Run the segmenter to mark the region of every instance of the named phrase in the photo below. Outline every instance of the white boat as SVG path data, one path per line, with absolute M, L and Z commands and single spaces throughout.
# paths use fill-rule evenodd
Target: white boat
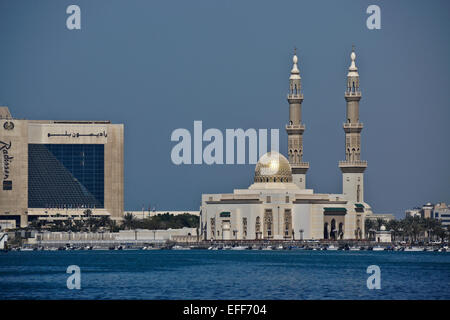
M 172 250 L 189 250 L 192 248 L 180 246 L 178 245 L 176 245 L 172 247 Z
M 142 250 L 159 250 L 159 248 L 150 246 L 146 247 L 148 246 L 144 247 L 143 246 Z
M 264 247 L 260 250 L 273 250 L 272 246 L 266 246 L 268 247 Z
M 228 245 L 227 245 L 223 247 L 223 250 L 231 250 L 232 247 Z
M 358 247 L 350 247 L 349 250 L 352 251 L 360 251 L 360 248 Z
M 235 246 L 230 249 L 232 250 L 245 250 L 249 248 L 245 246 L 244 246 Z
M 338 250 L 338 248 L 333 245 L 329 245 L 327 248 L 327 250 L 332 250 L 330 251 Z
M 91 248 L 93 249 L 91 250 L 109 250 L 107 247 L 95 246 Z
M 283 250 L 284 249 L 282 245 L 279 245 L 279 247 L 278 245 L 276 249 L 279 250 Z
M 34 251 L 34 249 L 33 248 L 24 247 L 19 249 L 21 250 L 19 251 Z
M 418 252 L 423 251 L 423 248 L 417 247 L 406 247 L 404 251 L 413 252 Z
M 373 247 L 372 251 L 384 251 L 384 247 L 378 246 L 374 247 Z

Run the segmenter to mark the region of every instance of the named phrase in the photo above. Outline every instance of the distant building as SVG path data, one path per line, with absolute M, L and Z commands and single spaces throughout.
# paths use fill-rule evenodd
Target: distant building
M 434 218 L 437 219 L 441 220 L 443 226 L 449 226 L 450 224 L 450 207 L 446 204 L 442 202 L 440 203 L 439 203 L 434 206 L 433 215 Z
M 108 121 L 65 121 L 16 119 L 12 117 L 7 107 L 0 107 L 0 148 L 2 155 L 0 190 L 0 220 L 15 220 L 18 227 L 24 227 L 33 220 L 58 220 L 70 218 L 80 219 L 86 209 L 91 209 L 94 216 L 106 215 L 121 220 L 123 213 L 123 124 L 112 124 Z
M 130 213 L 137 219 L 141 219 L 148 218 L 159 215 L 168 214 L 174 215 L 174 216 L 178 215 L 187 214 L 198 216 L 200 215 L 200 211 L 169 211 L 171 210 L 161 211 L 142 210 L 140 211 L 126 211 L 124 212 L 125 214 Z
M 378 242 L 387 243 L 392 242 L 391 231 L 386 230 L 386 226 L 382 225 L 379 231 L 375 231 L 375 240 Z
M 405 211 L 405 217 L 417 217 L 415 216 L 421 217 L 421 209 L 419 208 L 413 208 L 415 209 L 410 209 Z
M 416 208 L 405 211 L 405 217 L 413 217 L 432 218 L 440 220 L 443 226 L 450 226 L 450 207 L 446 203 L 442 202 L 435 205 L 428 203 L 422 206 L 422 208 Z
M 377 221 L 378 219 L 382 219 L 385 221 L 395 220 L 395 216 L 392 214 L 386 214 L 388 213 L 382 214 L 378 214 L 370 213 L 372 214 L 367 214 L 365 218 L 366 220 L 370 220 Z

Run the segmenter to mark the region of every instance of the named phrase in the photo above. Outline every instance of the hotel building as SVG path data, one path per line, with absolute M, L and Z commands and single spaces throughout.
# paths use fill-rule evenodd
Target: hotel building
M 123 152 L 124 128 L 123 124 L 112 124 L 108 121 L 63 121 L 14 119 L 7 107 L 0 107 L 0 148 L 2 155 L 0 190 L 0 221 L 12 221 L 19 227 L 25 227 L 30 222 L 37 219 L 55 221 L 69 218 L 78 219 L 90 208 L 94 216 L 108 215 L 113 219 L 122 219 L 124 202 L 123 197 Z

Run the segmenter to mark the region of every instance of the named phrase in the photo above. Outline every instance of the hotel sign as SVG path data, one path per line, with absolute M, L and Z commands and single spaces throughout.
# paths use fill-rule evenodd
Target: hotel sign
M 12 182 L 10 179 L 10 168 L 11 160 L 14 158 L 10 156 L 9 152 L 12 145 L 11 141 L 8 143 L 1 141 L 0 142 L 0 150 L 2 157 L 2 164 L 3 170 L 2 174 L 3 186 L 3 190 L 12 190 Z

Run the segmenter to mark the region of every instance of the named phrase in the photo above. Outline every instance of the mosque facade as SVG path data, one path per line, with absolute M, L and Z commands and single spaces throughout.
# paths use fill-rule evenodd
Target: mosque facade
M 289 80 L 289 91 L 287 98 L 289 105 L 289 121 L 286 127 L 288 138 L 287 157 L 274 151 L 269 152 L 261 157 L 256 165 L 253 183 L 246 189 L 235 189 L 231 194 L 203 194 L 200 211 L 201 236 L 205 240 L 313 240 L 363 239 L 364 235 L 364 222 L 366 214 L 372 214 L 372 209 L 364 200 L 364 172 L 367 167 L 367 162 L 361 159 L 361 132 L 364 126 L 359 120 L 359 102 L 361 98 L 358 69 L 355 64 L 356 54 L 352 49 L 351 62 L 347 76 L 347 87 L 345 92 L 346 108 L 346 120 L 343 126 L 345 134 L 345 160 L 338 162 L 342 173 L 342 194 L 332 194 L 316 193 L 311 189 L 306 189 L 306 174 L 310 164 L 303 161 L 303 134 L 306 128 L 302 121 L 302 110 L 303 94 L 297 56 L 294 52 L 293 65 Z

